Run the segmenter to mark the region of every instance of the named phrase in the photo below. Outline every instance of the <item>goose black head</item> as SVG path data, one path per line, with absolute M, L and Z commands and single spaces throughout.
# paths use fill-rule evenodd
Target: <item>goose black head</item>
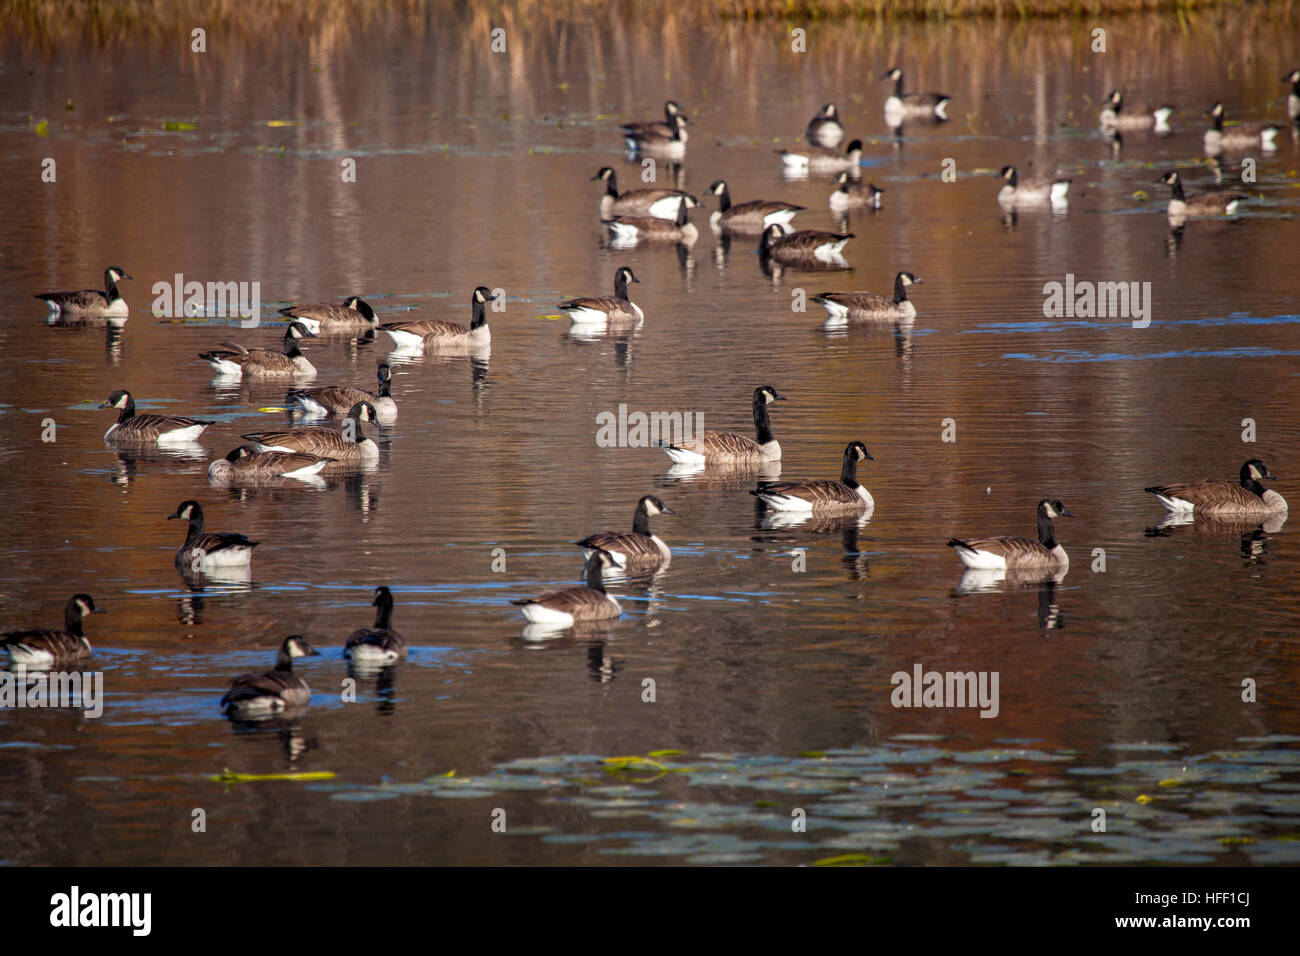
M 668 115 L 676 115 L 682 113 L 681 107 L 674 101 L 670 100 L 665 103 L 665 113 Z
M 598 180 L 608 180 L 615 175 L 611 167 L 602 167 L 592 179 L 593 181 Z
M 721 195 L 729 189 L 725 180 L 718 179 L 707 188 L 706 193 L 714 195 Z
M 392 373 L 390 365 L 386 363 L 380 363 L 377 368 L 377 375 L 380 383 L 391 381 L 392 377 Z
M 318 337 L 317 333 L 312 331 L 302 322 L 296 321 L 291 323 L 285 335 L 298 339 L 308 337 Z
M 319 656 L 319 652 L 302 635 L 290 635 L 284 642 L 281 649 L 281 654 L 289 659 L 293 659 L 308 656 Z
M 837 115 L 837 104 L 833 103 L 826 103 L 822 108 L 820 112 L 820 117 L 827 119 L 834 119 Z
M 894 67 L 885 72 L 881 77 L 882 80 L 896 81 L 902 78 L 902 72 L 900 68 Z
M 1122 105 L 1123 95 L 1121 90 L 1115 89 L 1110 92 L 1107 97 L 1107 101 L 1109 105 L 1117 110 Z
M 358 312 L 365 318 L 372 323 L 377 321 L 375 312 L 372 307 L 361 298 L 356 296 L 352 296 L 345 300 L 344 306 L 352 309 Z
M 371 606 L 378 607 L 387 605 L 390 606 L 394 603 L 390 590 L 387 586 L 377 586 L 374 590 L 374 596 Z
M 1157 182 L 1160 183 L 1172 186 L 1180 181 L 1180 175 L 1177 170 L 1172 170 L 1165 173 Z
M 108 276 L 113 282 L 132 279 L 133 277 L 120 267 L 114 266 L 110 266 L 106 271 Z
M 786 396 L 780 394 L 771 385 L 766 385 L 756 388 L 754 395 L 755 400 L 767 404 L 777 401 L 783 401 L 787 400 Z
M 225 460 L 232 462 L 236 462 L 245 457 L 256 454 L 256 449 L 250 445 L 242 445 L 233 449 L 225 456 Z
M 114 407 L 112 408 L 126 408 L 129 404 L 133 404 L 131 395 L 125 390 L 120 389 L 113 392 L 108 398 L 97 407 L 102 408 Z
M 999 171 L 999 176 L 1004 179 L 1010 182 L 1015 180 L 1017 173 L 1016 168 L 1011 165 L 1005 165 Z
M 1045 499 L 1040 500 L 1038 507 L 1040 515 L 1048 518 L 1065 517 L 1075 517 L 1072 513 L 1068 511 L 1059 499 Z
M 478 286 L 474 291 L 473 296 L 473 302 L 481 303 L 494 302 L 496 298 L 492 290 L 482 286 Z
M 903 271 L 898 273 L 896 279 L 904 285 L 923 284 L 923 279 L 910 272 Z
M 634 274 L 630 267 L 622 266 L 617 271 L 615 277 L 616 282 L 620 280 L 639 283 L 640 281 Z
M 762 233 L 759 247 L 761 252 L 768 250 L 785 235 L 785 231 L 782 225 L 778 223 L 773 223 L 766 227 Z
M 657 515 L 662 514 L 673 515 L 677 513 L 669 508 L 657 497 L 653 495 L 644 495 L 639 502 L 639 506 L 648 515 Z
M 846 154 L 851 154 L 857 152 L 861 152 L 863 149 L 863 142 L 859 139 L 854 139 L 847 145 Z
M 175 519 L 183 519 L 187 520 L 202 519 L 203 513 L 200 503 L 194 500 L 186 500 L 181 503 L 173 514 L 169 516 L 168 520 Z
M 78 593 L 70 598 L 67 606 L 67 610 L 71 611 L 75 609 L 80 616 L 95 613 L 104 613 L 103 609 L 97 608 L 91 596 L 84 593 Z
M 1282 82 L 1287 82 L 1295 84 L 1300 82 L 1300 69 L 1296 70 L 1293 70 L 1282 78 Z
M 1261 460 L 1257 459 L 1251 459 L 1242 466 L 1242 477 L 1248 476 L 1257 481 L 1262 479 L 1279 480 L 1269 469 L 1267 465 Z
M 853 441 L 846 447 L 845 454 L 846 459 L 851 459 L 856 461 L 867 460 L 875 460 L 861 441 Z
M 351 407 L 345 417 L 360 422 L 378 423 L 378 414 L 373 404 L 367 401 L 363 401 L 355 404 Z M 359 436 L 357 440 L 361 440 Z

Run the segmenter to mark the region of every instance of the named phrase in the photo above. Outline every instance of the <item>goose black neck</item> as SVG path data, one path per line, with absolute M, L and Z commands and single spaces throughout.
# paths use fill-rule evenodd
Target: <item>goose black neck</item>
M 586 579 L 586 586 L 601 593 L 605 593 L 605 588 L 602 571 L 602 562 L 594 558 L 588 561 L 585 577 Z
M 895 78 L 894 95 L 901 99 L 904 95 L 903 88 L 903 76 L 901 73 Z
M 628 280 L 626 275 L 621 271 L 615 276 L 614 289 L 614 293 L 615 297 L 626 301 L 630 301 L 628 294 Z
M 732 204 L 729 192 L 729 188 L 725 182 L 722 184 L 722 190 L 719 195 L 720 211 L 724 213 L 729 210 Z
M 1223 113 L 1222 112 L 1211 115 L 1211 128 L 1220 133 L 1223 133 Z
M 387 398 L 391 397 L 391 382 L 390 378 L 381 376 L 379 380 L 377 395 L 381 398 Z
M 472 305 L 472 315 L 471 330 L 475 330 L 487 325 L 486 308 L 486 303 L 480 300 L 477 295 L 473 298 Z
M 286 332 L 284 342 L 284 353 L 291 358 L 295 358 L 301 355 L 298 344 L 298 340 L 293 334 L 292 326 Z
M 907 300 L 906 290 L 906 285 L 901 274 L 896 277 L 894 291 L 894 302 L 899 305 Z
M 391 595 L 386 594 L 381 596 L 380 600 L 377 606 L 374 628 L 378 629 L 390 630 L 393 608 L 393 601 Z
M 617 199 L 619 194 L 617 189 L 616 174 L 611 171 L 611 172 L 606 181 L 606 195 L 611 197 Z
M 80 607 L 74 599 L 68 603 L 65 609 L 65 631 L 79 637 L 83 636 L 82 625 L 82 612 Z
M 684 198 L 678 205 L 677 215 L 675 219 L 675 224 L 679 229 L 686 225 L 688 216 L 687 211 L 688 204 Z
M 1174 179 L 1174 182 L 1170 184 L 1173 198 L 1179 201 L 1185 201 L 1185 197 L 1181 179 L 1182 178 Z
M 634 513 L 633 533 L 646 536 L 650 535 L 649 521 L 649 515 L 645 507 L 645 503 L 639 503 Z
M 107 300 L 110 302 L 114 301 L 120 297 L 115 280 L 114 280 L 111 269 L 105 271 L 105 289 Z
M 850 449 L 845 454 L 841 475 L 841 483 L 851 488 L 857 489 L 858 485 L 856 478 L 856 471 L 858 460 L 854 450 Z
M 759 394 L 754 397 L 753 404 L 753 417 L 756 433 L 756 440 L 758 444 L 765 445 L 773 440 L 773 435 L 771 430 L 767 400 L 763 394 Z
M 188 521 L 188 530 L 186 542 L 187 545 L 198 537 L 203 534 L 205 523 L 203 514 L 200 510 L 194 509 Z
M 343 428 L 342 433 L 346 441 L 351 432 L 351 441 L 354 443 L 359 443 L 364 440 L 364 434 L 362 429 L 361 414 L 359 407 L 354 406 L 346 416 L 346 420 L 352 423 L 352 429 Z
M 133 398 L 128 394 L 126 397 L 126 403 L 120 411 L 118 422 L 120 424 L 124 423 L 133 417 L 136 413 L 135 404 Z
M 1040 512 L 1038 519 L 1038 532 L 1040 543 L 1049 550 L 1053 550 L 1058 546 L 1054 535 L 1054 523 L 1052 518 L 1045 513 Z
M 1015 168 L 1011 168 L 1007 181 L 1011 188 L 1016 188 L 1018 184 L 1018 172 Z
M 1292 83 L 1292 89 L 1293 95 L 1300 97 L 1300 79 L 1298 79 Z
M 274 671 L 282 673 L 292 673 L 292 657 L 282 649 L 277 656 L 276 665 Z

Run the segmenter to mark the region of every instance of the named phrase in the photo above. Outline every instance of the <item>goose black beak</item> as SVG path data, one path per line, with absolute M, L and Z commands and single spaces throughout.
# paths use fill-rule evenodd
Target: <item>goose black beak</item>
M 135 278 L 131 274 L 123 273 L 121 277 L 122 279 L 127 280 Z
M 779 393 L 775 395 L 775 400 L 780 401 L 784 401 L 788 400 L 787 396 Z
M 112 403 L 108 400 L 104 400 L 106 401 L 101 402 L 97 407 L 101 409 L 103 408 L 110 407 Z
M 90 613 L 97 614 L 101 614 L 106 613 L 105 609 L 101 607 L 95 607 Z
M 924 280 L 920 277 L 914 275 L 912 279 L 912 284 L 924 284 Z
M 1058 516 L 1077 517 L 1066 508 L 1062 507 L 1058 513 Z
M 677 513 L 672 509 L 668 508 L 667 506 L 663 506 L 660 513 L 670 515 L 674 515 Z

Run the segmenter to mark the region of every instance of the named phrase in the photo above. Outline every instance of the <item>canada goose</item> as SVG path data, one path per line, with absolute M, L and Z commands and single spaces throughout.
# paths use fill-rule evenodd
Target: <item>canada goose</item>
M 1043 499 L 1037 504 L 1038 541 L 1020 537 L 1002 536 L 965 541 L 953 538 L 946 543 L 956 549 L 959 558 L 967 568 L 986 570 L 1017 568 L 1044 568 L 1069 566 L 1068 555 L 1055 539 L 1053 519 L 1059 516 L 1075 517 L 1056 499 Z
M 620 604 L 606 593 L 603 581 L 604 569 L 618 566 L 615 560 L 608 552 L 597 550 L 586 559 L 584 568 L 585 586 L 546 592 L 535 598 L 515 600 L 510 603 L 520 606 L 522 614 L 529 622 L 557 629 L 569 628 L 576 623 L 617 618 L 622 614 Z
M 666 123 L 646 125 L 634 131 L 624 127 L 625 138 L 628 149 L 632 151 L 660 155 L 670 160 L 680 161 L 685 156 L 685 147 L 688 136 L 685 128 L 688 123 L 687 116 L 679 113 L 668 118 Z
M 168 519 L 183 519 L 188 521 L 187 537 L 175 555 L 175 563 L 178 568 L 196 572 L 225 567 L 244 566 L 250 563 L 253 549 L 259 542 L 251 541 L 241 533 L 213 533 L 204 531 L 204 515 L 200 502 L 188 500 L 181 503 Z
M 675 128 L 674 118 L 679 116 L 684 120 L 689 120 L 675 101 L 670 100 L 665 103 L 665 117 L 664 121 L 630 122 L 621 124 L 621 128 L 625 134 L 629 148 L 635 148 L 636 139 L 646 133 L 671 136 Z M 680 133 L 680 137 L 683 143 L 687 141 L 687 132 L 683 129 Z
M 381 424 L 389 425 L 397 418 L 397 406 L 391 395 L 392 372 L 388 363 L 380 363 L 377 370 L 378 388 L 374 393 L 355 387 L 326 386 L 292 390 L 287 393 L 286 402 L 297 404 L 307 417 L 327 417 L 333 414 L 344 415 L 360 402 L 368 402 L 375 408 L 377 419 Z
M 216 484 L 236 482 L 242 479 L 253 480 L 283 477 L 304 480 L 314 477 L 327 465 L 336 459 L 306 453 L 260 452 L 252 445 L 241 445 L 222 458 L 211 463 L 208 472 L 209 481 Z
M 1215 102 L 1207 113 L 1211 120 L 1211 124 L 1204 134 L 1203 141 L 1206 152 L 1215 153 L 1224 150 L 1239 151 L 1259 147 L 1266 151 L 1276 150 L 1274 139 L 1279 129 L 1276 124 L 1244 124 L 1224 129 L 1225 111 L 1222 102 Z
M 947 105 L 951 98 L 948 94 L 936 93 L 904 93 L 903 88 L 904 79 L 902 69 L 895 67 L 883 74 L 882 79 L 894 81 L 894 92 L 885 100 L 884 107 L 886 114 L 901 114 L 907 116 L 924 116 L 931 115 L 943 120 L 947 120 L 946 111 Z
M 1099 115 L 1099 124 L 1106 129 L 1117 130 L 1138 130 L 1153 129 L 1158 132 L 1165 132 L 1169 131 L 1168 120 L 1174 110 L 1174 106 L 1164 105 L 1152 110 L 1144 110 L 1134 113 L 1123 113 L 1123 92 L 1116 88 L 1109 94 Z
M 1189 197 L 1184 194 L 1180 173 L 1175 170 L 1165 173 L 1157 182 L 1170 185 L 1172 197 L 1168 206 L 1168 216 L 1172 219 L 1211 217 L 1236 214 L 1239 203 L 1250 197 L 1243 194 L 1218 192 L 1194 194 Z
M 1300 120 L 1300 70 L 1293 70 L 1282 78 L 1282 82 L 1292 84 L 1292 89 L 1287 98 L 1287 105 L 1288 115 L 1293 121 Z
M 1279 480 L 1260 459 L 1251 459 L 1243 464 L 1238 482 L 1220 479 L 1214 479 L 1149 487 L 1144 490 L 1155 495 L 1168 511 L 1176 513 L 1192 513 L 1203 516 L 1266 515 L 1289 511 L 1287 503 L 1277 492 L 1262 486 L 1260 479 Z
M 748 492 L 760 499 L 774 510 L 820 515 L 860 513 L 868 508 L 874 508 L 874 500 L 868 491 L 856 479 L 857 463 L 862 460 L 875 460 L 861 441 L 853 441 L 846 446 L 840 480 L 812 480 L 791 482 L 763 483 L 756 489 Z
M 628 281 L 640 283 L 628 266 L 622 266 L 616 271 L 614 279 L 614 293 L 612 297 L 581 297 L 559 303 L 557 307 L 568 315 L 572 324 L 589 325 L 599 325 L 614 321 L 638 321 L 644 318 L 643 310 L 628 298 Z
M 370 461 L 379 458 L 379 449 L 374 440 L 365 436 L 362 427 L 362 422 L 375 422 L 377 418 L 374 406 L 367 400 L 352 406 L 339 428 L 320 425 L 303 426 L 286 430 L 245 434 L 241 436 L 260 452 L 271 451 L 307 454 L 330 458 L 348 464 Z
M 828 148 L 836 148 L 842 140 L 845 133 L 844 129 L 840 122 L 837 106 L 833 103 L 826 103 L 810 121 L 806 129 L 805 134 L 810 144 Z
M 673 222 L 652 216 L 618 217 L 604 222 L 614 241 L 624 243 L 634 243 L 641 240 L 662 240 L 692 243 L 698 238 L 698 230 L 688 219 L 688 204 L 686 199 L 679 200 L 677 216 Z
M 86 658 L 92 654 L 91 645 L 83 634 L 82 619 L 85 614 L 104 612 L 96 607 L 90 595 L 79 593 L 71 597 L 65 607 L 65 624 L 63 629 L 43 628 L 6 632 L 0 636 L 0 644 L 8 650 L 10 666 L 19 665 L 35 669 L 45 669 Z
M 848 171 L 843 171 L 836 177 L 837 189 L 830 194 L 829 205 L 833 211 L 843 211 L 855 208 L 864 208 L 879 209 L 881 205 L 881 196 L 884 191 L 873 184 L 864 185 L 851 182 Z
M 820 173 L 837 172 L 841 170 L 858 168 L 861 162 L 863 147 L 861 140 L 855 139 L 848 144 L 845 153 L 840 153 L 835 150 L 822 147 L 809 147 L 798 150 L 781 150 L 775 151 L 781 156 L 783 164 L 790 170 Z
M 896 275 L 893 300 L 868 292 L 823 293 L 813 297 L 813 301 L 821 304 L 827 313 L 826 326 L 844 325 L 853 320 L 889 319 L 894 320 L 910 319 L 916 316 L 915 306 L 907 297 L 906 290 L 909 285 L 921 284 L 923 280 L 909 272 L 900 272 Z
M 129 310 L 116 285 L 118 281 L 134 278 L 120 268 L 115 266 L 105 269 L 105 291 L 91 290 L 43 293 L 34 297 L 46 302 L 52 312 L 68 314 L 87 314 L 120 317 L 128 316 Z
M 764 230 L 760 242 L 759 251 L 761 255 L 785 264 L 819 263 L 838 264 L 843 262 L 841 254 L 846 243 L 853 238 L 854 234 L 841 234 L 811 230 L 804 230 L 786 234 L 782 226 L 773 224 Z
M 672 221 L 676 219 L 680 202 L 684 196 L 692 208 L 701 205 L 698 199 L 678 190 L 664 189 L 637 189 L 619 195 L 615 171 L 608 167 L 602 167 L 592 180 L 604 180 L 607 188 L 601 198 L 599 210 L 601 219 L 606 220 L 619 216 L 637 216 L 648 215 Z
M 781 460 L 781 448 L 771 432 L 768 405 L 776 401 L 785 401 L 786 397 L 778 393 L 773 387 L 765 385 L 754 389 L 752 407 L 756 438 L 752 439 L 733 432 L 706 431 L 703 435 L 678 445 L 666 444 L 661 445 L 676 465 L 730 464 L 763 464 Z
M 727 183 L 719 178 L 708 188 L 707 193 L 719 196 L 719 209 L 711 214 L 710 221 L 713 226 L 730 232 L 756 234 L 771 224 L 788 225 L 798 212 L 806 207 L 780 201 L 750 200 L 736 205 L 732 204 Z
M 134 401 L 130 393 L 124 390 L 117 390 L 98 408 L 116 408 L 120 410 L 119 418 L 104 435 L 104 440 L 121 443 L 132 443 L 181 444 L 195 442 L 203 431 L 214 422 L 183 417 L 147 414 L 137 416 Z
M 471 297 L 472 319 L 469 328 L 454 323 L 437 320 L 404 321 L 384 324 L 378 327 L 390 336 L 396 349 L 403 351 L 423 351 L 451 354 L 475 352 L 490 346 L 491 336 L 487 320 L 486 302 L 496 301 L 491 289 L 481 286 L 475 289 Z
M 601 551 L 609 553 L 619 567 L 631 565 L 642 566 L 666 562 L 671 556 L 670 550 L 664 542 L 650 531 L 649 520 L 651 516 L 663 514 L 674 515 L 674 511 L 670 509 L 657 496 L 645 495 L 639 501 L 634 513 L 633 528 L 630 533 L 608 531 L 596 533 L 574 543 L 583 549 L 584 560 Z
M 232 680 L 229 689 L 221 701 L 222 713 L 235 718 L 253 718 L 264 717 L 305 706 L 310 702 L 311 691 L 307 681 L 293 673 L 292 663 L 295 658 L 320 655 L 303 636 L 293 635 L 285 639 L 278 652 L 275 669 L 260 673 L 243 675 Z
M 304 324 L 315 323 L 313 330 L 319 333 L 344 332 L 372 329 L 378 326 L 378 319 L 372 307 L 358 296 L 350 296 L 340 305 L 317 303 L 291 306 L 278 310 L 280 314 L 296 320 L 304 320 Z
M 999 176 L 1006 181 L 998 194 L 998 200 L 1001 204 L 1018 206 L 1050 203 L 1055 204 L 1067 202 L 1067 195 L 1071 179 L 1048 180 L 1044 176 L 1021 180 L 1014 166 L 1007 165 L 1000 169 Z
M 404 637 L 390 627 L 394 602 L 389 588 L 385 586 L 375 587 L 372 604 L 377 610 L 373 628 L 359 628 L 351 634 L 345 645 L 344 656 L 359 664 L 367 664 L 373 666 L 384 666 L 407 658 L 407 647 Z
M 200 357 L 209 363 L 219 376 L 231 378 L 240 378 L 245 375 L 262 378 L 290 377 L 299 378 L 315 377 L 316 370 L 298 348 L 298 340 L 305 337 L 318 337 L 305 324 L 295 321 L 289 325 L 285 333 L 282 352 L 259 348 L 249 349 L 235 343 L 223 343 L 226 348 L 200 353 Z

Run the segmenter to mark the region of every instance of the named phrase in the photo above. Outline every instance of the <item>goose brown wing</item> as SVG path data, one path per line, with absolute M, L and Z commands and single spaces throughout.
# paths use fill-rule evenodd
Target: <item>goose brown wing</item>
M 964 540 L 964 544 L 973 549 L 1001 556 L 1005 559 L 1008 565 L 1054 561 L 1052 553 L 1037 540 L 1013 536 L 998 536 L 994 537 Z
M 1219 479 L 1212 479 L 1194 482 L 1176 483 L 1144 489 L 1167 498 L 1177 498 L 1193 504 L 1197 510 L 1260 510 L 1264 507 L 1261 499 L 1234 481 Z
M 638 534 L 633 532 L 625 533 L 606 531 L 594 534 L 576 543 L 579 547 L 604 550 L 624 554 L 631 560 L 652 558 L 661 559 L 663 555 L 651 536 Z
M 209 554 L 236 547 L 255 547 L 258 542 L 249 540 L 244 534 L 232 533 L 224 533 L 204 532 L 191 541 L 187 543 L 187 548 L 191 550 L 200 549 Z
M 349 307 L 330 303 L 314 303 L 287 307 L 279 310 L 279 314 L 292 318 L 302 318 L 313 319 L 323 323 L 370 324 L 360 312 Z
M 851 237 L 845 235 L 813 230 L 806 230 L 782 237 L 774 247 L 784 253 L 794 253 L 812 256 L 819 247 L 844 240 Z
M 570 300 L 560 303 L 558 307 L 563 310 L 588 309 L 604 312 L 611 317 L 623 315 L 628 316 L 635 316 L 628 301 L 614 296 L 604 297 L 583 297 Z
M 325 386 L 305 390 L 301 392 L 316 402 L 333 412 L 339 414 L 346 414 L 353 406 L 362 402 L 372 402 L 376 401 L 376 395 L 368 391 L 354 387 L 332 386 Z
M 327 457 L 304 453 L 268 452 L 260 452 L 240 459 L 233 464 L 236 470 L 256 474 L 270 474 L 281 475 L 317 464 L 323 460 L 328 462 L 334 460 Z
M 377 628 L 364 628 L 354 631 L 345 644 L 345 650 L 361 645 L 370 645 L 388 651 L 404 651 L 406 643 L 401 634 L 391 629 Z
M 380 326 L 380 330 L 390 330 L 423 336 L 442 334 L 454 334 L 466 332 L 464 327 L 457 324 L 441 320 L 420 320 L 418 321 L 411 321 L 387 323 Z
M 246 434 L 241 436 L 245 440 L 271 447 L 290 449 L 294 452 L 323 457 L 334 457 L 355 453 L 354 443 L 346 441 L 340 431 L 327 427 L 305 427 L 289 430 Z
M 852 489 L 837 480 L 814 480 L 794 482 L 784 482 L 763 485 L 760 490 L 763 494 L 777 494 L 800 498 L 811 502 L 816 506 L 847 504 L 861 504 L 863 499 Z
M 616 606 L 605 593 L 588 587 L 578 587 L 557 591 L 547 592 L 530 601 L 520 602 L 542 605 L 552 610 L 570 613 L 577 620 L 617 616 Z
M 844 306 L 851 311 L 872 312 L 890 311 L 894 305 L 893 300 L 881 295 L 867 292 L 849 292 L 847 293 L 830 293 L 817 296 L 817 300 L 826 300 Z
M 36 651 L 46 651 L 59 660 L 68 660 L 88 656 L 91 652 L 87 642 L 82 637 L 57 629 L 32 629 L 28 630 L 10 632 L 0 635 L 0 646 L 20 646 Z
M 309 689 L 305 680 L 287 671 L 272 670 L 259 674 L 251 674 L 243 675 L 232 680 L 230 688 L 222 700 L 223 705 L 265 697 L 281 697 L 287 704 L 302 703 L 309 697 Z

